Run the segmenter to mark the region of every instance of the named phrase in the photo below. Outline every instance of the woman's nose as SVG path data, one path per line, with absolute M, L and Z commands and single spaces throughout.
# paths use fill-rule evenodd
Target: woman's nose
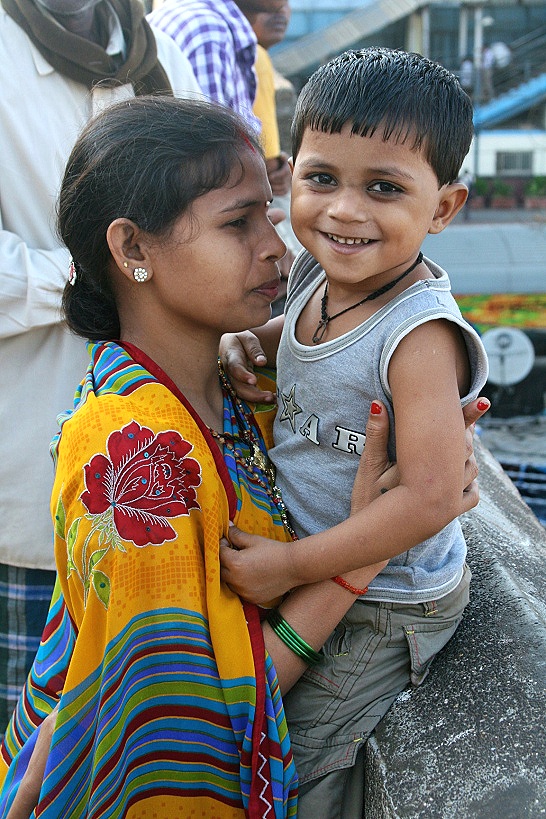
M 285 255 L 287 248 L 285 244 L 279 235 L 274 225 L 273 220 L 268 220 L 268 229 L 263 258 L 272 258 L 276 261 L 280 260 Z

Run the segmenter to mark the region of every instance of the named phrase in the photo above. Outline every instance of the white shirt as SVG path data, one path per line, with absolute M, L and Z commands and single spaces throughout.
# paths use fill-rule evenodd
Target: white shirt
M 49 506 L 54 472 L 48 445 L 57 428 L 56 415 L 72 405 L 74 391 L 85 372 L 88 360 L 84 341 L 70 334 L 60 322 L 60 302 L 68 271 L 69 254 L 55 236 L 55 211 L 57 194 L 67 158 L 79 132 L 92 113 L 112 102 L 134 94 L 131 86 L 90 91 L 85 86 L 59 74 L 44 59 L 21 28 L 0 8 L 0 232 L 0 563 L 31 568 L 54 569 L 52 526 Z M 160 60 L 177 96 L 200 96 L 199 87 L 187 60 L 169 37 L 155 31 Z M 119 27 L 112 26 L 110 48 L 119 53 Z

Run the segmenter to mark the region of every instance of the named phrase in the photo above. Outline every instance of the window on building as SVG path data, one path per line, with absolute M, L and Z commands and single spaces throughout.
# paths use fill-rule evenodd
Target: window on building
M 496 152 L 496 167 L 497 175 L 502 176 L 531 176 L 533 169 L 533 151 L 516 151 L 512 152 Z

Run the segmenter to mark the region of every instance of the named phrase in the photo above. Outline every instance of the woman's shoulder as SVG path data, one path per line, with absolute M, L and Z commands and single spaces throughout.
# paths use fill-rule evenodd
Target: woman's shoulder
M 83 458 L 91 450 L 100 451 L 112 435 L 124 435 L 129 428 L 137 439 L 160 435 L 175 430 L 193 444 L 202 439 L 197 422 L 188 409 L 159 378 L 116 342 L 99 342 L 89 346 L 91 360 L 86 374 L 76 394 L 73 409 L 59 416 L 60 440 L 57 451 L 69 449 L 74 453 L 78 452 Z

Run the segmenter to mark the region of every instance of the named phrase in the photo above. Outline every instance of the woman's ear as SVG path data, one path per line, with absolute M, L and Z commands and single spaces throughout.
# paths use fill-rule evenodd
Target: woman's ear
M 439 194 L 440 198 L 430 227 L 427 233 L 434 234 L 440 233 L 453 219 L 465 204 L 468 194 L 468 189 L 464 184 L 456 182 L 446 185 L 440 189 Z
M 106 236 L 107 242 L 114 262 L 119 271 L 128 279 L 141 282 L 150 279 L 153 274 L 151 262 L 149 258 L 147 245 L 144 233 L 135 223 L 126 218 L 118 218 L 109 225 Z M 135 270 L 146 271 L 147 275 L 144 279 L 135 277 Z

